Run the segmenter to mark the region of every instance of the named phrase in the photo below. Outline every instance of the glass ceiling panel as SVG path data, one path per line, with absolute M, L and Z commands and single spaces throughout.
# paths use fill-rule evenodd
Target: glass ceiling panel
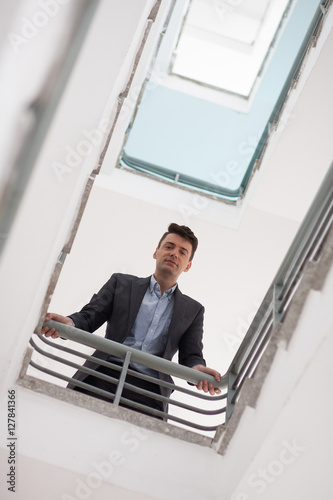
M 210 15 L 209 25 L 206 24 L 207 29 L 214 31 L 218 34 L 250 45 L 254 43 L 257 37 L 269 5 L 272 0 L 247 0 L 231 3 L 227 1 L 220 1 L 202 0 L 197 3 L 205 5 L 205 10 L 210 10 Z M 204 9 L 200 9 L 201 18 L 204 22 Z M 193 3 L 189 9 L 195 8 Z
M 192 0 L 182 29 L 174 56 L 172 70 L 173 74 L 216 88 L 248 98 L 258 76 L 281 21 L 289 0 L 243 0 L 239 2 L 225 2 L 213 0 Z

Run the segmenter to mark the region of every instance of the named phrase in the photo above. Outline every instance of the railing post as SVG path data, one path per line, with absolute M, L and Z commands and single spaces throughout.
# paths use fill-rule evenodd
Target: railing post
M 226 424 L 227 424 L 232 414 L 235 404 L 233 400 L 234 395 L 236 391 L 234 387 L 234 383 L 237 377 L 236 373 L 229 372 L 228 377 L 228 389 L 227 396 L 226 417 Z
M 131 354 L 128 350 L 127 352 L 124 361 L 123 366 L 119 380 L 118 384 L 117 389 L 113 403 L 115 405 L 119 405 L 120 400 L 127 373 L 128 368 L 130 360 Z

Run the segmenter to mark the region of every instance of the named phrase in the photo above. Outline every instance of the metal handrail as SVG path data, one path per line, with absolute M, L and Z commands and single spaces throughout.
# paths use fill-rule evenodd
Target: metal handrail
M 44 356 L 78 370 L 110 382 L 116 384 L 118 383 L 118 379 L 98 372 L 90 368 L 83 366 L 50 353 L 42 349 L 30 338 L 30 343 L 36 352 Z M 172 404 L 195 412 L 207 415 L 216 415 L 224 412 L 226 408 L 220 408 L 213 410 L 206 410 L 173 400 Z M 151 393 L 146 390 L 138 388 L 131 384 L 125 382 L 123 385 L 126 388 L 151 397 Z M 156 382 L 156 378 L 140 374 L 128 368 L 127 373 L 132 374 L 139 378 L 144 378 L 150 381 Z M 163 381 L 161 385 L 168 386 L 173 389 L 181 389 L 188 394 L 193 394 L 193 391 L 187 390 Z M 122 371 L 122 367 L 106 361 L 104 365 L 120 372 Z M 163 396 L 154 395 L 155 399 L 169 403 L 170 399 Z M 207 399 L 211 399 L 211 397 L 198 393 L 196 397 Z M 72 383 L 76 383 L 77 382 L 69 377 L 65 380 Z M 38 365 L 31 360 L 31 365 L 38 369 Z M 215 399 L 225 399 L 226 395 L 225 394 Z M 96 358 L 90 356 L 88 357 L 96 362 Z M 44 342 L 44 338 L 40 335 L 37 336 Z M 114 399 L 114 395 L 110 393 L 110 399 Z M 71 351 L 76 355 L 80 354 L 75 351 Z M 55 347 L 53 343 L 48 343 L 53 347 Z M 102 360 L 98 360 L 99 364 Z M 137 375 L 143 375 L 142 377 Z
M 131 362 L 135 362 L 157 371 L 180 378 L 196 385 L 202 380 L 206 380 L 210 383 L 213 383 L 216 388 L 226 388 L 228 384 L 228 374 L 222 376 L 219 383 L 213 376 L 207 374 L 203 374 L 197 370 L 181 365 L 172 361 L 167 360 L 124 345 L 119 343 L 87 332 L 74 327 L 57 322 L 53 320 L 48 320 L 45 325 L 58 331 L 62 337 L 99 350 L 108 354 L 124 358 L 129 351 L 131 354 Z
M 54 354 L 43 349 L 31 338 L 30 343 L 35 352 L 55 362 L 83 372 L 118 386 L 115 394 L 68 376 L 63 373 L 41 365 L 33 359 L 29 362 L 32 367 L 47 374 L 85 390 L 111 402 L 115 405 L 121 404 L 157 417 L 164 418 L 201 431 L 215 431 L 221 424 L 221 420 L 214 425 L 205 425 L 174 415 L 150 407 L 129 399 L 122 395 L 123 388 L 185 410 L 210 417 L 226 413 L 226 393 L 214 397 L 176 385 L 136 371 L 129 368 L 129 360 L 149 367 L 196 384 L 201 380 L 207 379 L 222 389 L 227 387 L 227 380 L 222 380 L 218 383 L 213 377 L 170 361 L 130 348 L 118 343 L 58 322 L 51 320 L 46 323 L 51 328 L 56 328 L 63 339 L 71 340 L 80 344 L 95 348 L 117 357 L 125 358 L 123 365 L 118 366 L 107 360 L 100 359 L 64 346 L 57 342 L 48 340 L 40 334 L 36 335 L 42 342 L 56 349 L 81 358 L 87 359 L 120 372 L 120 378 L 115 378 Z M 201 400 L 215 402 L 215 409 L 209 409 L 205 407 L 199 407 L 158 394 L 129 383 L 125 380 L 127 373 L 136 377 L 171 389 Z M 216 408 L 216 403 L 223 400 L 223 405 Z
M 38 338 L 44 343 L 53 348 L 84 359 L 96 362 L 96 357 L 94 357 L 64 346 L 57 343 L 48 341 L 44 336 L 37 334 Z M 159 380 L 159 385 L 189 395 L 193 395 L 193 390 L 163 380 Z M 71 366 L 71 363 L 63 358 L 58 358 L 54 355 L 38 347 L 31 337 L 30 343 L 34 349 L 41 354 L 50 358 L 51 359 L 60 361 L 65 364 Z M 157 382 L 154 377 L 141 373 L 128 368 L 127 372 L 130 374 L 135 376 L 140 379 L 151 382 Z M 98 363 L 103 366 L 110 367 L 118 371 L 121 371 L 121 367 L 99 358 Z M 196 399 L 211 400 L 211 396 L 200 392 L 196 392 Z M 215 396 L 214 400 L 225 399 L 226 397 L 226 393 L 219 396 Z

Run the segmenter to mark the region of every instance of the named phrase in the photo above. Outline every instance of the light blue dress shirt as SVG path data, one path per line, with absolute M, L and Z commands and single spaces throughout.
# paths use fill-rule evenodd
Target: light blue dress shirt
M 123 343 L 126 346 L 132 347 L 157 356 L 162 356 L 165 350 L 168 338 L 168 331 L 172 316 L 174 303 L 174 294 L 177 284 L 165 292 L 161 295 L 160 287 L 153 275 L 152 275 L 134 324 L 130 333 Z M 132 367 L 145 374 L 157 377 L 158 373 L 154 370 L 135 363 L 131 363 Z

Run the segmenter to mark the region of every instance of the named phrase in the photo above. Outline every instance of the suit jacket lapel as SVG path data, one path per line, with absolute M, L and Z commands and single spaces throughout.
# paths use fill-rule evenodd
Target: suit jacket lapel
M 134 324 L 137 315 L 141 305 L 143 299 L 148 286 L 150 282 L 150 276 L 146 278 L 138 278 L 137 280 L 133 280 L 131 288 L 130 297 L 130 302 L 129 317 L 127 331 L 127 335 L 129 334 Z
M 175 294 L 173 312 L 169 328 L 168 346 L 170 342 L 177 338 L 178 333 L 182 318 L 186 309 L 188 304 L 186 299 L 177 287 L 174 293 Z

